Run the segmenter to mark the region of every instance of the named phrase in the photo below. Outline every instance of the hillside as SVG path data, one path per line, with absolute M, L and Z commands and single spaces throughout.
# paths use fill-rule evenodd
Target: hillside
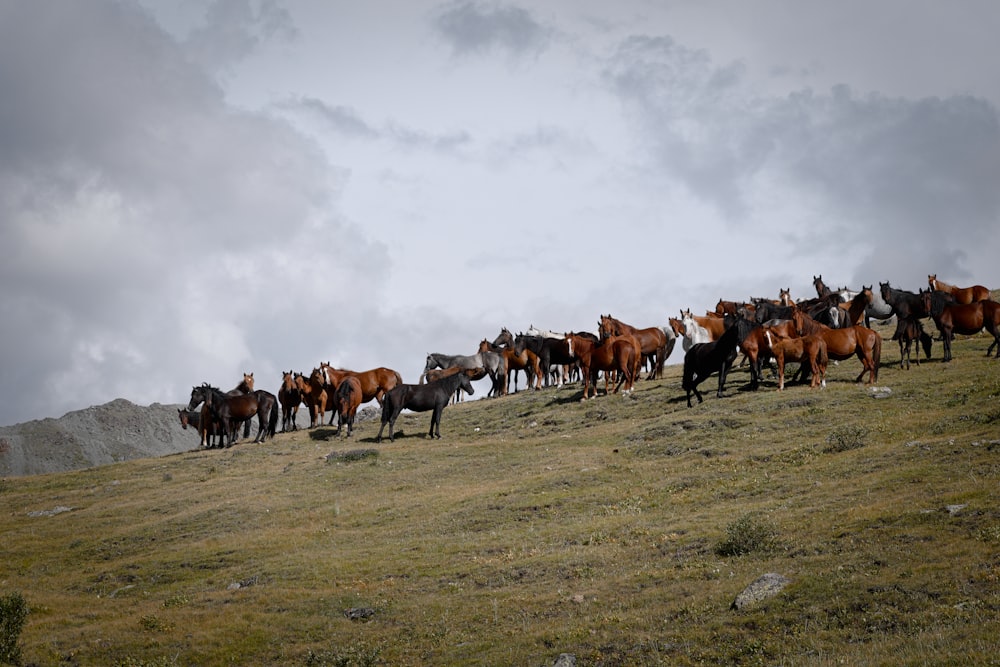
M 441 440 L 425 440 L 428 413 L 401 416 L 395 443 L 374 444 L 377 422 L 360 423 L 352 440 L 336 439 L 329 427 L 280 436 L 259 446 L 244 442 L 228 450 L 190 451 L 62 473 L 10 478 L 0 481 L 5 558 L 0 560 L 0 596 L 20 591 L 32 608 L 21 639 L 26 664 L 125 665 L 552 665 L 565 653 L 581 665 L 806 664 L 998 664 L 1000 660 L 1000 366 L 984 356 L 988 339 L 978 336 L 956 341 L 954 362 L 941 364 L 939 342 L 931 361 L 900 371 L 896 346 L 887 341 L 877 391 L 852 383 L 860 364 L 854 359 L 832 366 L 826 390 L 793 385 L 779 393 L 770 378 L 759 392 L 746 391 L 747 372 L 738 369 L 721 400 L 709 380 L 704 404 L 686 408 L 678 366 L 669 366 L 664 380 L 640 382 L 631 397 L 605 396 L 581 403 L 579 387 L 551 389 L 450 406 L 444 411 Z M 788 580 L 775 597 L 733 607 L 742 590 L 767 572 Z
M 0 428 L 0 476 L 18 476 L 62 472 L 141 458 L 163 456 L 197 448 L 198 438 L 192 431 L 182 429 L 177 412 L 179 405 L 153 404 L 147 407 L 139 406 L 124 399 L 117 399 L 106 404 L 68 413 L 62 417 L 31 421 Z

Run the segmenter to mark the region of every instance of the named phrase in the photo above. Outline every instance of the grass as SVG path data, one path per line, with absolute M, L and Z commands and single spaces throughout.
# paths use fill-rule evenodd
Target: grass
M 21 593 L 31 609 L 19 641 L 24 664 L 133 665 L 551 665 L 561 653 L 573 653 L 580 665 L 1000 664 L 1000 365 L 983 357 L 987 340 L 979 336 L 955 341 L 953 363 L 931 361 L 902 372 L 895 344 L 886 340 L 879 385 L 892 393 L 879 399 L 854 382 L 856 359 L 831 367 L 825 391 L 794 385 L 779 393 L 770 381 L 758 392 L 746 391 L 747 371 L 736 371 L 722 400 L 709 391 L 703 404 L 687 409 L 680 386 L 680 366 L 669 366 L 664 380 L 640 382 L 634 394 L 579 402 L 580 388 L 550 389 L 451 406 L 444 411 L 442 440 L 424 439 L 429 414 L 402 415 L 395 443 L 374 444 L 377 423 L 360 423 L 352 440 L 324 440 L 305 430 L 256 445 L 245 442 L 223 451 L 200 451 L 61 474 L 2 480 L 0 596 Z M 767 571 L 792 579 L 782 593 L 745 612 L 729 608 L 742 589 Z

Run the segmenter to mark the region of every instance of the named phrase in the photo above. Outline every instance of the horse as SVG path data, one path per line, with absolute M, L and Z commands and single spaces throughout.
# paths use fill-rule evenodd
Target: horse
M 302 395 L 296 383 L 294 371 L 282 372 L 282 384 L 278 392 L 278 400 L 281 406 L 282 418 L 282 423 L 281 432 L 287 432 L 290 426 L 292 431 L 297 430 L 297 425 L 296 421 L 298 408 L 302 402 Z
M 989 289 L 981 285 L 975 285 L 968 287 L 958 287 L 938 280 L 936 274 L 928 274 L 928 285 L 932 291 L 940 291 L 949 293 L 954 297 L 957 304 L 968 304 L 985 300 L 990 300 L 991 296 Z
M 344 369 L 337 369 L 331 366 L 329 362 L 321 362 L 320 369 L 324 374 L 326 385 L 332 385 L 332 389 L 336 389 L 343 377 L 348 375 L 356 377 L 359 381 L 363 392 L 362 403 L 366 403 L 374 399 L 381 405 L 384 394 L 402 382 L 401 374 L 390 368 L 380 367 L 360 372 Z
M 318 425 L 322 425 L 329 397 L 323 380 L 323 376 L 319 368 L 314 368 L 308 377 L 298 372 L 294 378 L 302 400 L 309 412 L 310 418 L 310 428 L 314 428 Z
M 522 369 L 526 375 L 526 384 L 529 388 L 534 380 L 536 390 L 541 390 L 542 374 L 539 356 L 527 348 L 527 343 L 523 338 L 518 342 L 507 329 L 503 328 L 500 335 L 491 344 L 486 338 L 481 341 L 479 349 L 480 354 L 492 352 L 498 354 L 503 358 L 506 371 L 506 378 L 501 389 L 502 396 L 509 393 L 510 381 L 513 373 L 515 394 L 517 390 L 517 372 Z
M 682 322 L 686 319 L 692 319 L 697 324 L 705 329 L 708 333 L 711 341 L 717 340 L 724 332 L 727 327 L 724 318 L 713 314 L 710 316 L 696 316 L 692 315 L 690 308 L 680 311 Z
M 683 336 L 682 347 L 686 353 L 694 344 L 705 343 L 712 341 L 712 336 L 708 329 L 698 324 L 690 314 L 690 310 L 686 316 L 682 312 L 681 326 L 683 329 Z
M 447 368 L 456 366 L 466 369 L 484 368 L 492 379 L 492 385 L 489 395 L 498 395 L 501 391 L 501 383 L 506 377 L 506 367 L 503 357 L 498 353 L 491 351 L 480 352 L 470 355 L 450 355 L 439 353 L 429 353 L 426 358 L 425 367 L 418 383 L 423 383 L 423 379 L 428 371 L 438 368 Z
M 891 307 L 893 314 L 900 318 L 912 316 L 920 318 L 927 317 L 928 313 L 925 308 L 921 294 L 916 294 L 909 291 L 892 288 L 888 282 L 880 283 L 880 291 L 883 301 Z
M 812 335 L 821 335 L 827 346 L 829 358 L 835 360 L 845 360 L 856 354 L 864 367 L 854 382 L 860 382 L 866 371 L 870 372 L 868 384 L 874 384 L 877 379 L 881 353 L 882 339 L 878 333 L 861 325 L 856 325 L 840 329 L 833 329 L 817 322 L 802 311 L 797 310 L 793 317 L 797 334 L 801 336 Z
M 785 338 L 777 335 L 768 328 L 765 333 L 772 354 L 777 362 L 778 390 L 784 391 L 785 364 L 788 360 L 802 364 L 808 363 L 811 371 L 811 389 L 821 386 L 826 387 L 826 374 L 829 360 L 826 342 L 821 336 L 811 335 L 800 337 Z
M 271 431 L 271 426 L 277 422 L 277 399 L 263 391 L 232 396 L 225 394 L 220 390 L 205 383 L 201 386 L 192 388 L 191 397 L 187 409 L 191 410 L 203 403 L 210 409 L 213 416 L 222 426 L 223 445 L 227 447 L 232 445 L 235 440 L 236 427 L 245 420 L 249 420 L 256 414 L 258 418 L 258 432 L 254 442 L 262 442 Z M 272 398 L 274 402 L 266 400 L 267 395 Z M 206 444 L 203 434 L 202 447 Z
M 871 302 L 866 309 L 864 325 L 870 328 L 872 319 L 885 322 L 893 317 L 894 311 L 893 307 L 887 303 L 882 296 L 882 291 L 880 287 L 880 291 L 872 289 L 872 295 Z
M 901 358 L 900 365 L 901 369 L 909 370 L 911 354 L 910 352 L 912 343 L 916 342 L 923 346 L 926 358 L 930 360 L 932 344 L 932 337 L 924 331 L 921 321 L 915 317 L 897 318 L 897 326 L 891 340 L 898 340 Z M 919 346 L 916 357 L 916 363 L 920 365 Z
M 658 327 L 637 328 L 611 316 L 602 314 L 599 323 L 599 334 L 602 339 L 612 336 L 620 336 L 628 334 L 636 337 L 640 344 L 642 357 L 651 359 L 651 370 L 646 379 L 650 380 L 662 377 L 664 365 L 674 346 L 676 338 L 671 336 L 668 328 Z
M 605 394 L 608 394 L 609 373 L 614 372 L 620 373 L 619 380 L 612 393 L 617 393 L 624 386 L 624 394 L 632 391 L 635 379 L 640 369 L 642 356 L 640 343 L 636 336 L 629 334 L 618 336 L 610 336 L 596 342 L 586 337 L 573 333 L 566 333 L 565 337 L 568 343 L 570 354 L 579 360 L 584 381 L 584 392 L 581 400 L 586 400 L 589 396 L 590 388 L 593 384 L 593 397 L 597 396 L 596 384 L 598 372 L 605 371 Z
M 568 344 L 563 336 L 557 339 L 546 336 L 531 335 L 519 333 L 512 341 L 515 346 L 520 340 L 526 348 L 537 356 L 545 387 L 551 385 L 550 376 L 553 372 L 553 367 L 557 368 L 557 384 L 561 385 L 568 380 L 568 367 L 576 363 L 575 358 L 569 353 Z M 504 328 L 497 340 L 509 341 L 510 332 Z
M 428 382 L 439 380 L 450 376 L 460 372 L 466 372 L 470 375 L 470 379 L 474 381 L 479 380 L 486 377 L 487 373 L 485 369 L 472 369 L 468 370 L 457 366 L 444 369 L 433 369 L 425 373 L 424 376 Z M 461 389 L 457 389 L 449 404 L 461 402 L 464 398 L 464 394 Z
M 381 423 L 376 442 L 381 443 L 383 430 L 388 423 L 390 443 L 394 440 L 394 423 L 403 409 L 419 412 L 432 411 L 430 426 L 428 437 L 441 438 L 440 429 L 441 414 L 453 394 L 460 389 L 471 395 L 475 394 L 471 381 L 470 368 L 463 371 L 442 379 L 424 384 L 400 384 L 387 393 L 382 405 Z
M 703 402 L 703 396 L 696 387 L 713 373 L 719 373 L 717 397 L 722 398 L 726 377 L 736 359 L 738 346 L 740 342 L 739 335 L 740 329 L 731 318 L 726 318 L 727 327 L 720 337 L 710 342 L 695 344 L 686 352 L 684 361 L 682 387 L 686 393 L 688 408 L 692 407 L 691 394 L 694 393 L 699 403 Z
M 762 378 L 762 369 L 763 361 L 771 356 L 770 341 L 766 338 L 763 326 L 746 317 L 738 316 L 734 319 L 738 327 L 738 344 L 750 366 L 750 373 L 751 377 L 750 386 L 751 390 L 756 391 Z
M 356 376 L 346 376 L 340 383 L 336 389 L 335 396 L 335 404 L 339 415 L 336 435 L 340 435 L 342 424 L 347 423 L 347 437 L 351 437 L 353 430 L 353 425 L 358 407 L 361 405 L 363 396 L 361 381 Z
M 989 357 L 996 346 L 996 357 L 1000 358 L 1000 304 L 991 300 L 977 301 L 968 304 L 946 303 L 941 299 L 933 298 L 942 292 L 935 291 L 922 293 L 924 304 L 942 335 L 944 350 L 943 361 L 947 362 L 952 360 L 951 345 L 954 335 L 975 335 L 984 329 L 993 336 L 993 341 L 987 349 L 986 356 Z
M 862 290 L 849 301 L 841 304 L 840 308 L 846 316 L 846 322 L 840 327 L 858 325 L 864 321 L 866 317 L 868 306 L 872 303 L 873 295 L 872 286 L 862 286 Z
M 561 341 L 564 340 L 563 334 L 558 333 L 550 330 L 543 330 L 537 329 L 532 323 L 524 333 L 524 335 L 533 336 L 537 336 Z
M 754 316 L 755 321 L 762 324 L 768 321 L 778 319 L 791 319 L 792 314 L 795 309 L 795 305 L 780 305 L 768 300 L 756 300 L 754 303 L 755 307 Z
M 197 410 L 178 409 L 179 418 L 182 428 L 186 430 L 190 426 L 196 430 L 201 438 L 201 431 L 202 419 L 204 418 L 206 422 L 205 427 L 207 447 L 212 449 L 213 445 L 213 438 L 221 435 L 221 431 L 217 423 L 212 419 L 210 410 L 204 406 L 201 411 Z

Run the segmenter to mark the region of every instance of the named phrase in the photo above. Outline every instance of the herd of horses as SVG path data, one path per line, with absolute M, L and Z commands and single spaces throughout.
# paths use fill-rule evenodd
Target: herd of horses
M 517 392 L 518 372 L 525 372 L 527 387 L 535 388 L 576 381 L 583 385 L 582 401 L 598 395 L 598 380 L 604 376 L 604 394 L 631 392 L 644 367 L 649 369 L 646 379 L 659 378 L 678 338 L 684 349 L 682 385 L 688 407 L 704 398 L 697 386 L 713 375 L 718 376 L 717 397 L 723 397 L 726 380 L 741 351 L 749 367 L 750 389 L 757 390 L 762 382 L 764 365 L 774 363 L 779 392 L 785 388 L 785 363 L 800 363 L 794 377 L 814 388 L 825 386 L 828 363 L 857 357 L 863 366 L 855 381 L 876 384 L 881 363 L 883 337 L 871 327 L 871 321 L 897 320 L 892 340 L 899 341 L 901 369 L 910 369 L 912 344 L 929 359 L 933 341 L 922 321 L 930 317 L 941 335 L 944 362 L 952 360 L 951 343 L 955 335 L 973 335 L 985 330 L 994 337 L 985 355 L 1000 357 L 1000 304 L 990 299 L 990 290 L 980 285 L 960 289 L 928 275 L 928 288 L 912 292 L 894 288 L 887 282 L 857 290 L 827 288 L 820 275 L 812 278 L 817 297 L 793 301 L 788 289 L 779 290 L 779 299 L 752 298 L 742 302 L 719 300 L 715 309 L 700 317 L 682 309 L 679 318 L 668 318 L 668 325 L 639 328 L 602 313 L 596 333 L 583 331 L 558 333 L 531 328 L 516 336 L 504 327 L 492 342 L 484 338 L 473 355 L 428 353 L 418 384 L 405 384 L 397 371 L 383 367 L 361 372 L 335 368 L 325 361 L 308 373 L 285 372 L 277 395 L 255 388 L 251 372 L 233 389 L 226 392 L 208 384 L 193 387 L 188 406 L 178 412 L 183 426 L 193 425 L 198 429 L 201 447 L 227 447 L 237 440 L 240 425 L 248 438 L 252 418 L 258 419 L 257 443 L 275 435 L 280 414 L 281 432 L 297 429 L 297 412 L 303 404 L 308 410 L 311 429 L 323 424 L 328 410 L 330 427 L 337 420 L 336 436 L 346 423 L 348 436 L 352 435 L 356 412 L 362 404 L 375 400 L 381 407 L 381 424 L 375 441 L 381 442 L 386 425 L 391 442 L 397 417 L 404 410 L 432 413 L 428 436 L 440 438 L 440 417 L 445 406 L 475 392 L 471 382 L 490 377 L 490 396 L 508 395 L 512 379 Z

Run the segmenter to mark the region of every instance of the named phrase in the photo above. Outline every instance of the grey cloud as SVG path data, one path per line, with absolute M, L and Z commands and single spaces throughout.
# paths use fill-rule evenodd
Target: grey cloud
M 635 37 L 623 43 L 606 70 L 606 80 L 636 122 L 654 166 L 668 182 L 679 183 L 720 209 L 733 225 L 745 225 L 754 215 L 754 200 L 762 188 L 784 187 L 789 197 L 811 202 L 809 219 L 802 219 L 797 228 L 801 251 L 844 253 L 853 263 L 882 264 L 887 274 L 911 272 L 909 244 L 924 244 L 925 262 L 957 269 L 963 245 L 984 242 L 1000 218 L 1000 191 L 994 185 L 1000 169 L 1000 117 L 992 104 L 974 97 L 891 99 L 878 94 L 858 95 L 842 85 L 823 95 L 807 90 L 782 98 L 761 98 L 747 90 L 739 64 L 716 68 L 706 52 L 688 49 L 668 38 Z
M 462 55 L 488 52 L 498 50 L 514 56 L 536 56 L 546 49 L 552 31 L 536 20 L 529 11 L 513 5 L 491 4 L 463 1 L 458 1 L 445 6 L 434 19 L 433 25 L 444 40 L 448 43 L 455 54 Z
M 358 322 L 380 321 L 364 304 L 377 302 L 391 267 L 384 247 L 366 240 L 331 213 L 336 204 L 338 176 L 315 145 L 279 120 L 229 107 L 210 73 L 191 64 L 183 49 L 142 12 L 127 3 L 94 1 L 86 3 L 5 3 L 0 12 L 0 240 L 8 256 L 0 266 L 0 364 L 4 369 L 0 423 L 20 422 L 122 397 L 138 402 L 180 402 L 192 384 L 207 381 L 222 384 L 242 369 L 276 372 L 303 354 L 315 363 Z M 304 333 L 300 317 L 312 318 Z M 353 284 L 350 294 L 337 286 Z
M 210 70 L 222 70 L 243 59 L 269 39 L 290 40 L 296 36 L 297 30 L 287 10 L 274 0 L 215 0 L 206 9 L 205 22 L 185 38 L 186 51 L 200 64 Z

